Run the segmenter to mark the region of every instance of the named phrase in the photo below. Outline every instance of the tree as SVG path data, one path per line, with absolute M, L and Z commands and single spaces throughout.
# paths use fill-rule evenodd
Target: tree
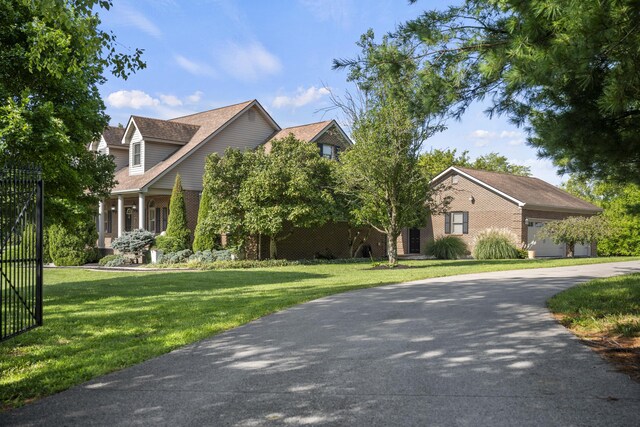
M 471 161 L 466 150 L 457 156 L 457 149 L 433 149 L 429 152 L 423 153 L 420 157 L 419 162 L 420 168 L 427 177 L 430 180 L 451 166 L 465 167 L 496 172 L 500 172 L 523 176 L 531 176 L 530 167 L 519 165 L 509 162 L 506 157 L 494 152 L 489 153 L 478 157 L 473 161 Z
M 167 222 L 166 236 L 167 240 L 170 240 L 171 252 L 187 249 L 190 247 L 190 231 L 187 225 L 187 220 L 186 207 L 180 174 L 177 174 L 175 180 L 170 200 L 168 223 Z M 160 240 L 159 244 L 162 245 L 162 241 L 159 237 Z
M 565 190 L 604 209 L 602 215 L 609 224 L 612 233 L 598 241 L 598 254 L 605 256 L 633 256 L 640 255 L 640 187 L 635 184 L 620 184 L 596 180 L 589 180 L 582 176 L 573 174 L 563 186 Z
M 97 87 L 105 81 L 104 75 L 107 68 L 114 76 L 126 79 L 129 73 L 144 68 L 139 48 L 128 54 L 116 52 L 116 36 L 100 29 L 99 9 L 108 10 L 112 1 L 99 0 L 39 0 L 35 1 L 13 0 L 0 0 L 0 140 L 0 163 L 29 163 L 42 166 L 47 195 L 45 202 L 46 222 L 66 222 L 68 226 L 75 222 L 78 214 L 85 215 L 96 208 L 99 200 L 108 195 L 112 186 L 115 166 L 108 157 L 89 152 L 86 148 L 88 143 L 98 138 L 109 121 Z
M 207 172 L 209 159 L 207 159 L 207 163 L 205 166 L 205 174 L 203 178 L 203 189 L 200 200 L 196 228 L 194 233 L 193 250 L 195 252 L 207 250 L 212 250 L 220 247 L 220 233 L 215 232 L 212 228 L 207 226 L 207 219 L 210 214 L 211 206 L 211 185 L 208 185 L 207 180 L 211 179 Z
M 443 10 L 431 10 L 401 26 L 395 35 L 395 40 L 414 53 L 407 67 L 414 67 L 413 61 L 419 61 L 422 85 L 426 89 L 420 102 L 428 103 L 435 99 L 448 99 L 452 106 L 451 116 L 459 117 L 473 101 L 488 98 L 492 103 L 488 114 L 507 114 L 515 124 L 526 127 L 529 133 L 528 143 L 537 149 L 540 155 L 552 159 L 562 172 L 581 172 L 595 178 L 640 183 L 640 32 L 637 27 L 640 5 L 636 0 L 607 1 L 515 0 L 467 0 Z M 389 55 L 383 58 L 372 58 L 386 63 L 396 59 Z M 396 66 L 403 67 L 401 62 L 396 61 Z
M 270 258 L 277 258 L 277 243 L 289 237 L 295 227 L 307 228 L 320 226 L 334 218 L 336 210 L 332 193 L 331 160 L 325 159 L 318 155 L 317 145 L 298 140 L 290 133 L 286 138 L 272 141 L 271 151 L 267 154 L 262 147 L 255 151 L 253 164 L 246 178 L 241 185 L 239 199 L 245 213 L 244 225 L 250 233 L 264 235 L 270 239 Z
M 349 80 L 355 83 L 359 95 L 355 98 L 348 94 L 346 102 L 334 97 L 334 102 L 345 112 L 352 123 L 352 138 L 356 143 L 341 156 L 342 164 L 339 175 L 341 191 L 349 197 L 351 214 L 358 223 L 367 224 L 387 236 L 388 261 L 390 266 L 397 265 L 397 240 L 403 227 L 424 226 L 429 210 L 433 210 L 428 180 L 420 170 L 418 161 L 423 142 L 434 133 L 443 129 L 440 122 L 442 100 L 423 104 L 416 72 L 411 66 L 410 53 L 393 43 L 386 36 L 379 44 L 374 41 L 374 33 L 370 30 L 358 43 L 366 60 L 362 62 L 346 62 L 336 61 L 335 67 L 349 67 Z M 398 62 L 404 63 L 404 67 L 395 67 Z M 392 59 L 382 62 L 383 57 Z
M 567 257 L 574 257 L 575 243 L 586 244 L 597 241 L 609 236 L 611 231 L 608 222 L 601 216 L 593 216 L 591 217 L 569 217 L 563 220 L 547 222 L 540 230 L 536 236 L 540 239 L 550 238 L 557 244 L 563 243 L 567 245 Z
M 452 166 L 471 167 L 467 149 L 457 156 L 457 149 L 432 149 L 431 151 L 421 154 L 419 160 L 419 167 L 426 176 L 429 181 L 448 168 Z
M 233 248 L 242 256 L 249 233 L 245 226 L 245 210 L 240 201 L 240 190 L 251 169 L 255 155 L 253 152 L 228 148 L 222 157 L 215 153 L 208 156 L 206 163 L 203 184 L 203 201 L 207 194 L 206 214 L 199 213 L 197 229 L 205 239 L 210 242 L 215 240 L 220 234 L 225 234 L 227 238 L 226 246 Z

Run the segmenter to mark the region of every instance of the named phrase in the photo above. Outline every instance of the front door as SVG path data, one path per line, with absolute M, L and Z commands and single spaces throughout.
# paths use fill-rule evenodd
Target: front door
M 411 228 L 409 231 L 409 253 L 415 254 L 419 254 L 420 252 L 420 229 L 415 228 Z

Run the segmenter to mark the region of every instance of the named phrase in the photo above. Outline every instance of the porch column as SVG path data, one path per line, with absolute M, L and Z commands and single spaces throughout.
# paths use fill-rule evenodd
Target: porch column
M 98 248 L 103 248 L 105 247 L 104 242 L 105 233 L 104 224 L 104 205 L 103 201 L 99 201 L 98 223 L 98 232 L 99 236 L 98 241 Z
M 138 208 L 139 229 L 146 229 L 145 219 L 146 215 L 145 194 L 141 192 L 139 193 Z
M 117 213 L 118 217 L 118 221 L 117 236 L 119 237 L 123 234 L 124 230 L 125 215 L 124 202 L 124 196 L 122 195 L 118 195 L 118 211 Z

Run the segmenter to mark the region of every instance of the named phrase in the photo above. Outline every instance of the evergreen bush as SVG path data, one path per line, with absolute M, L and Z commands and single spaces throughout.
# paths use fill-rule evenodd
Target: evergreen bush
M 112 242 L 112 248 L 124 254 L 137 259 L 139 257 L 143 255 L 144 251 L 154 244 L 155 238 L 152 232 L 141 229 L 137 229 L 123 233 L 120 237 L 115 238 Z
M 521 256 L 515 243 L 516 237 L 509 229 L 498 229 L 490 228 L 482 231 L 474 238 L 474 243 L 473 257 L 480 260 L 499 259 L 517 259 Z
M 181 176 L 177 174 L 171 196 L 170 202 L 168 222 L 166 232 L 166 237 L 174 239 L 171 243 L 176 250 L 184 250 L 190 248 L 191 231 L 187 228 L 187 221 L 186 206 L 184 196 L 184 192 L 181 183 Z
M 87 245 L 87 238 L 80 233 L 70 231 L 62 225 L 54 225 L 48 228 L 49 251 L 52 261 L 57 266 L 69 266 L 82 265 L 90 261 L 94 253 L 93 247 Z
M 425 249 L 425 254 L 429 256 L 433 256 L 438 259 L 457 259 L 466 255 L 468 252 L 467 246 L 463 240 L 456 236 L 452 236 L 442 236 L 428 242 Z
M 117 267 L 122 266 L 128 263 L 128 260 L 123 256 L 118 254 L 118 255 L 113 254 L 111 255 L 107 255 L 103 257 L 99 260 L 99 265 L 107 267 Z
M 193 247 L 194 252 L 218 249 L 221 248 L 220 235 L 214 231 L 213 227 L 209 225 L 207 220 L 209 216 L 211 200 L 211 186 L 207 185 L 206 174 L 199 206 L 197 224 L 194 234 Z

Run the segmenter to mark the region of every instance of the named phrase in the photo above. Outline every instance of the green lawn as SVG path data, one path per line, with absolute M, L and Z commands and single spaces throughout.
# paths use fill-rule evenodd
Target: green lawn
M 559 293 L 548 301 L 548 305 L 551 311 L 564 317 L 562 321 L 564 325 L 575 331 L 578 335 L 585 336 L 603 335 L 633 337 L 640 337 L 640 274 L 628 275 L 596 280 L 585 283 Z
M 287 307 L 334 293 L 384 284 L 433 277 L 488 271 L 546 267 L 629 260 L 634 258 L 493 261 L 414 261 L 402 263 L 414 267 L 409 269 L 373 270 L 366 263 L 307 265 L 255 269 L 190 272 L 96 272 L 73 269 L 45 269 L 44 312 L 44 326 L 0 344 L 0 398 L 4 408 L 21 405 L 30 400 L 60 391 L 97 376 L 126 367 Z

